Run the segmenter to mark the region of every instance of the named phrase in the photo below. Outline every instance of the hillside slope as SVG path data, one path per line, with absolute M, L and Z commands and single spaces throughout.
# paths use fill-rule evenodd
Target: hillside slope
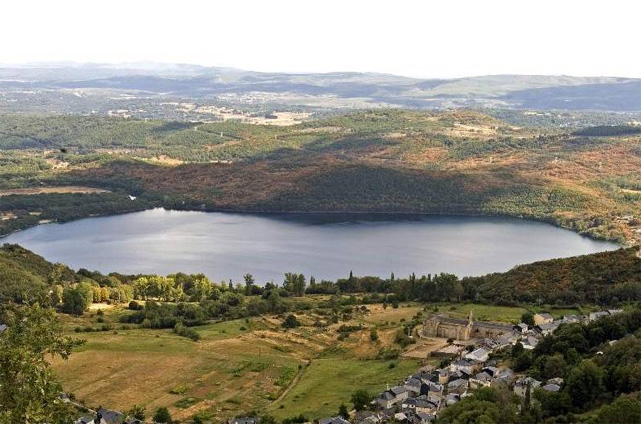
M 36 223 L 41 219 L 67 220 L 89 215 L 122 212 L 157 206 L 184 209 L 271 212 L 315 211 L 336 212 L 405 212 L 439 214 L 490 214 L 532 218 L 552 222 L 591 236 L 632 243 L 641 239 L 641 222 L 637 213 L 641 208 L 641 135 L 635 130 L 592 136 L 562 131 L 515 127 L 490 116 L 471 111 L 424 112 L 393 110 L 360 112 L 286 127 L 241 124 L 236 122 L 215 123 L 144 121 L 89 117 L 40 117 L 6 116 L 0 123 L 0 157 L 7 165 L 2 170 L 0 211 L 5 218 L 0 224 L 4 232 Z M 105 188 L 109 193 L 20 195 L 10 191 L 18 187 L 83 186 Z

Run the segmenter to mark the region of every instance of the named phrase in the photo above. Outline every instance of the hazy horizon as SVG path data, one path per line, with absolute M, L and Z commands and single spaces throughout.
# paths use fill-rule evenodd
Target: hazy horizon
M 641 58 L 634 54 L 637 42 L 636 17 L 641 13 L 641 5 L 615 0 L 605 4 L 595 1 L 537 2 L 535 6 L 507 1 L 395 2 L 393 6 L 383 2 L 329 0 L 321 4 L 279 0 L 268 2 L 245 0 L 221 3 L 150 1 L 131 2 L 116 0 L 102 4 L 72 0 L 52 2 L 32 0 L 5 4 L 5 16 L 12 17 L 0 29 L 0 38 L 13 41 L 3 46 L 0 63 L 11 64 L 38 62 L 122 63 L 144 62 L 197 64 L 262 72 L 302 73 L 367 72 L 397 75 L 426 79 L 437 79 L 492 75 L 525 75 L 641 77 Z
M 225 69 L 245 72 L 264 73 L 276 73 L 290 75 L 341 74 L 345 73 L 386 75 L 416 79 L 441 79 L 445 80 L 452 79 L 459 79 L 479 77 L 518 76 L 529 77 L 562 77 L 585 78 L 613 78 L 640 79 L 641 76 L 605 75 L 545 74 L 507 73 L 474 74 L 448 77 L 420 77 L 395 73 L 372 71 L 360 71 L 338 68 L 334 70 L 318 71 L 267 71 L 212 64 L 208 65 L 200 63 L 176 62 L 137 61 L 129 62 L 98 62 L 66 60 L 52 61 L 10 62 L 0 62 L 0 68 L 21 68 L 76 67 L 80 68 L 85 66 L 108 67 L 127 69 L 159 69 L 163 67 L 179 66 L 194 67 L 201 67 L 207 69 Z

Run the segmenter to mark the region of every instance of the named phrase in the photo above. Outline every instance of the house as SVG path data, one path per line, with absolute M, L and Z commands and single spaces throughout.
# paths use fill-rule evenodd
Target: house
M 452 393 L 463 394 L 466 390 L 467 392 L 468 385 L 469 385 L 467 380 L 463 379 L 458 379 L 451 381 L 447 386 L 448 393 Z
M 564 379 L 559 377 L 555 377 L 557 378 L 552 378 L 547 381 L 546 384 L 556 384 L 554 385 L 562 386 L 564 382 Z
M 484 387 L 489 387 L 491 382 L 491 377 L 487 372 L 482 372 L 477 374 L 469 379 L 469 387 L 472 389 L 478 389 Z
M 384 418 L 380 413 L 374 413 L 370 411 L 356 411 L 355 423 L 360 424 L 378 424 L 382 422 Z
M 453 394 L 448 394 L 445 399 L 445 404 L 448 406 L 450 406 L 460 401 L 460 396 L 459 394 L 451 393 Z
M 400 412 L 402 413 L 396 413 L 394 416 L 394 420 L 400 422 L 408 422 L 408 416 L 404 413 Z
M 576 315 L 566 315 L 562 318 L 561 322 L 566 324 L 579 323 L 582 321 L 580 317 Z
M 536 326 L 536 327 L 540 332 L 543 336 L 544 336 L 548 335 L 552 333 L 557 329 L 560 324 L 560 322 L 547 322 Z
M 260 418 L 254 417 L 244 417 L 240 418 L 233 418 L 228 420 L 228 424 L 259 424 L 260 422 Z
M 427 396 L 423 396 L 418 398 L 409 398 L 403 401 L 402 405 L 403 410 L 410 410 L 414 412 L 433 413 L 438 409 L 438 403 L 435 403 L 428 400 Z
M 500 371 L 496 374 L 491 383 L 491 386 L 510 386 L 516 381 L 516 375 L 511 369 L 507 368 Z
M 554 319 L 552 315 L 548 313 L 538 313 L 533 316 L 534 324 L 537 326 L 545 323 L 549 323 L 554 321 Z
M 383 392 L 376 400 L 377 404 L 384 409 L 388 409 L 397 403 L 401 402 L 409 397 L 409 393 L 407 389 L 403 386 L 397 386 Z
M 394 395 L 389 391 L 384 391 L 377 397 L 375 401 L 379 406 L 380 407 L 384 409 L 388 409 L 390 408 L 397 402 Z
M 435 414 L 431 414 L 420 412 L 416 412 L 415 416 L 418 420 L 414 420 L 414 424 L 428 424 L 433 422 L 436 418 Z
M 447 384 L 447 383 L 450 379 L 450 374 L 451 374 L 448 370 L 444 369 L 440 369 L 439 371 L 438 369 L 438 383 L 444 385 L 442 384 Z
M 319 419 L 318 422 L 320 424 L 350 424 L 349 421 L 348 421 L 341 417 L 333 417 L 331 418 L 327 418 Z
M 94 416 L 88 416 L 80 418 L 76 420 L 75 424 L 122 424 L 125 422 L 125 418 L 124 414 L 118 411 L 114 411 L 102 408 L 99 408 L 96 412 Z
M 433 382 L 429 382 L 422 385 L 420 394 L 423 395 L 439 398 L 442 397 L 444 388 L 443 385 L 434 383 Z
M 471 374 L 473 366 L 472 366 L 471 362 L 464 359 L 460 359 L 451 363 L 449 367 L 451 372 L 459 371 L 463 371 L 465 370 L 467 374 Z
M 514 392 L 517 396 L 524 397 L 526 396 L 527 388 L 530 387 L 530 390 L 533 390 L 541 385 L 541 382 L 533 378 L 529 377 L 524 377 L 517 380 L 514 386 Z
M 588 319 L 590 323 L 599 319 L 611 315 L 606 311 L 597 311 L 599 312 L 594 312 L 589 314 Z
M 489 358 L 489 353 L 491 352 L 488 348 L 481 347 L 465 355 L 465 359 L 474 360 L 481 362 L 486 362 Z
M 527 332 L 529 328 L 527 324 L 525 323 L 521 323 L 514 325 L 514 327 L 513 327 L 516 332 L 523 334 Z
M 420 379 L 411 377 L 407 380 L 404 387 L 408 390 L 407 391 L 415 395 L 417 395 L 421 393 L 421 387 L 423 383 Z
M 488 366 L 484 368 L 483 367 L 482 372 L 488 373 L 491 377 L 495 377 L 499 373 L 499 369 L 496 367 L 492 366 Z
M 527 336 L 521 340 L 521 344 L 525 350 L 532 350 L 535 348 L 539 341 L 536 337 L 531 336 Z
M 120 424 L 124 423 L 125 416 L 122 412 L 100 408 L 96 412 L 101 415 L 103 420 L 108 424 Z

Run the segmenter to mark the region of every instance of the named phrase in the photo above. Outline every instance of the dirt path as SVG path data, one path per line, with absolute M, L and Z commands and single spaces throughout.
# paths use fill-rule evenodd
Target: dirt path
M 271 403 L 268 407 L 270 407 L 278 403 L 284 399 L 287 395 L 298 383 L 302 377 L 303 373 L 310 364 L 312 362 L 308 360 L 305 365 L 301 368 L 297 374 L 288 386 L 279 396 L 276 400 Z

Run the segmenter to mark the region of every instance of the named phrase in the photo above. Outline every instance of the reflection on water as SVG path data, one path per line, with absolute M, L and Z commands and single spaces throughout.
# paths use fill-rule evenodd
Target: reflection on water
M 386 277 L 393 271 L 397 276 L 449 272 L 462 276 L 504 271 L 516 265 L 550 258 L 571 256 L 618 248 L 615 244 L 592 240 L 544 223 L 506 218 L 443 216 L 316 214 L 312 215 L 260 215 L 156 210 L 107 217 L 91 218 L 69 223 L 42 225 L 7 237 L 3 242 L 18 243 L 53 261 L 63 262 L 75 268 L 97 269 L 103 272 L 142 273 L 203 272 L 214 280 L 229 279 L 240 281 L 245 273 L 252 273 L 259 282 L 281 281 L 285 272 L 300 272 L 318 279 L 334 279 L 347 276 L 351 270 L 357 275 L 375 275 Z

